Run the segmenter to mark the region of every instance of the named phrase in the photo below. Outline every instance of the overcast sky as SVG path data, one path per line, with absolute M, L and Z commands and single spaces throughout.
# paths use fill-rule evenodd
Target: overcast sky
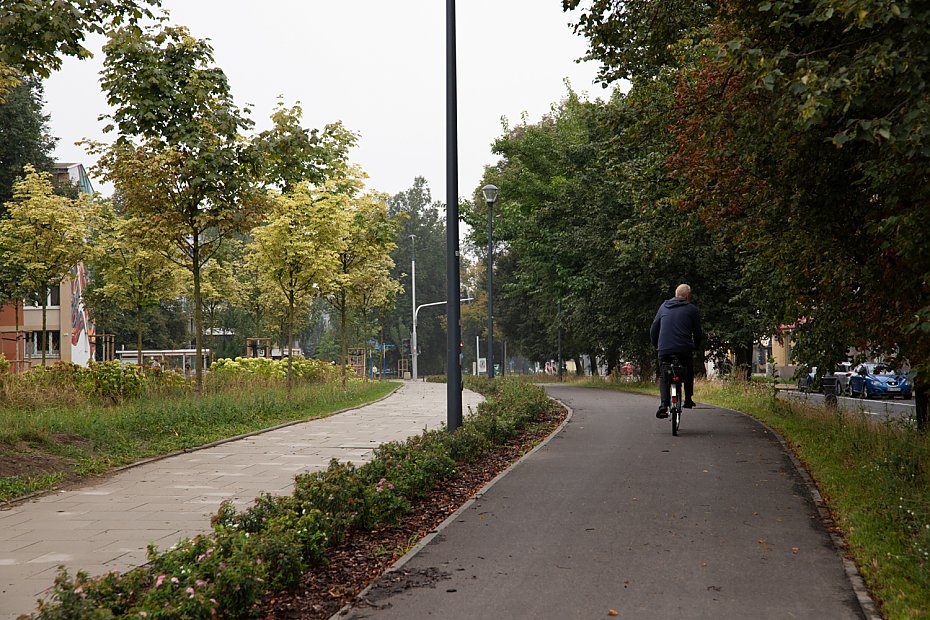
M 445 201 L 445 1 L 429 0 L 163 0 L 173 23 L 188 26 L 194 36 L 211 40 L 217 64 L 225 71 L 238 105 L 252 104 L 256 131 L 264 128 L 280 94 L 288 104 L 301 102 L 306 127 L 319 127 L 339 119 L 361 137 L 352 159 L 368 171 L 370 188 L 394 194 L 408 188 L 419 174 L 427 179 L 434 199 Z M 586 51 L 586 41 L 571 32 L 571 14 L 562 13 L 560 0 L 461 0 L 457 3 L 459 194 L 468 198 L 480 180 L 484 166 L 495 161 L 489 146 L 501 132 L 501 116 L 516 124 L 524 112 L 533 123 L 566 94 L 566 78 L 576 91 L 600 95 L 601 87 L 592 83 L 597 69 L 595 63 L 575 63 Z M 56 160 L 94 163 L 74 142 L 82 138 L 110 141 L 96 117 L 108 111 L 99 84 L 101 38 L 88 41 L 96 57 L 82 62 L 71 58 L 46 82 L 46 110 L 51 116 L 51 132 L 60 139 L 55 155 Z M 105 195 L 111 190 L 98 181 L 94 186 Z

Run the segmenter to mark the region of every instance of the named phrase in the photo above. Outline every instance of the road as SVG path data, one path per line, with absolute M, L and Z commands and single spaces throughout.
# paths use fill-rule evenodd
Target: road
M 668 420 L 655 419 L 655 397 L 569 386 L 548 386 L 547 391 L 573 409 L 572 421 L 551 441 L 512 469 L 395 571 L 389 573 L 366 594 L 366 603 L 346 614 L 351 618 L 598 618 L 613 615 L 628 618 L 862 618 L 865 613 L 804 480 L 776 437 L 761 424 L 739 413 L 706 405 L 685 412 L 680 436 L 672 437 Z
M 893 419 L 902 420 L 913 419 L 915 415 L 915 405 L 913 399 L 907 400 L 884 400 L 855 398 L 841 395 L 837 400 L 837 406 L 842 409 L 854 413 L 861 413 L 877 420 L 884 420 Z M 807 393 L 794 390 L 779 391 L 780 397 L 804 400 L 823 405 L 824 395 L 820 393 Z

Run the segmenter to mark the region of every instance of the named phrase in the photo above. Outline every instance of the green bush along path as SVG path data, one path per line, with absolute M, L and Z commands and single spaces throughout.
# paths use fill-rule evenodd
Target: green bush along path
M 287 426 L 201 450 L 196 450 L 143 464 L 69 490 L 56 492 L 0 511 L 0 620 L 10 620 L 35 610 L 36 599 L 52 586 L 60 564 L 73 574 L 81 568 L 92 575 L 125 570 L 146 562 L 146 547 L 151 543 L 165 549 L 183 538 L 210 531 L 210 519 L 225 499 L 238 509 L 250 504 L 262 493 L 284 493 L 292 487 L 296 473 L 324 469 L 332 458 L 357 463 L 369 459 L 374 448 L 386 441 L 400 440 L 445 423 L 444 408 L 435 406 L 445 392 L 444 386 L 409 382 L 387 399 L 337 415 Z M 195 428 L 195 416 L 161 418 L 161 425 L 206 441 L 256 429 L 259 418 L 266 427 L 282 418 L 248 415 L 249 422 L 229 420 L 224 434 Z M 256 404 L 241 394 L 210 408 L 219 416 L 219 411 L 254 410 Z M 465 391 L 465 407 L 476 407 L 481 397 Z M 154 440 L 155 432 L 138 429 L 134 434 Z M 385 394 L 394 386 L 387 384 L 370 384 Z M 363 397 L 370 401 L 374 395 L 370 392 Z M 127 422 L 125 432 L 133 425 Z

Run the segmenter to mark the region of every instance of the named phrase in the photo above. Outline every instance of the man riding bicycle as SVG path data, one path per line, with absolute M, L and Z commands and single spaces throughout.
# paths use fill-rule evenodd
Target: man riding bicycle
M 694 373 L 691 353 L 699 348 L 702 337 L 699 314 L 696 307 L 690 303 L 691 297 L 691 287 L 686 284 L 680 284 L 675 291 L 675 297 L 664 302 L 660 307 L 651 326 L 650 334 L 653 345 L 658 349 L 660 369 L 659 373 L 661 401 L 656 414 L 656 418 L 667 418 L 670 401 L 670 387 L 666 373 L 662 371 L 663 367 L 670 365 L 676 357 L 684 370 L 685 408 L 693 408 Z

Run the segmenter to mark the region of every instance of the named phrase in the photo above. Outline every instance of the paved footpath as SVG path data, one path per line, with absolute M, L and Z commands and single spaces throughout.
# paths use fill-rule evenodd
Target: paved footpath
M 262 492 L 277 494 L 290 492 L 296 473 L 324 469 L 332 458 L 359 463 L 370 458 L 373 448 L 384 442 L 403 439 L 446 423 L 446 385 L 406 381 L 398 391 L 381 401 L 331 417 L 288 426 L 211 447 L 142 464 L 79 488 L 50 494 L 10 508 L 0 507 L 0 620 L 10 620 L 36 609 L 36 601 L 52 584 L 59 565 L 67 566 L 72 575 L 80 568 L 92 574 L 126 570 L 144 563 L 149 542 L 166 549 L 182 538 L 210 530 L 209 521 L 223 499 L 231 499 L 239 507 L 247 506 Z M 482 397 L 466 390 L 463 394 L 463 410 L 476 407 Z
M 824 524 L 803 476 L 772 432 L 746 415 L 706 405 L 684 412 L 680 436 L 672 437 L 669 421 L 655 419 L 656 398 L 604 390 L 548 386 L 547 391 L 573 409 L 572 421 L 543 447 L 528 456 L 456 516 L 430 541 L 408 556 L 366 593 L 366 604 L 347 612 L 347 618 L 404 619 L 438 617 L 449 619 L 497 618 L 584 619 L 616 617 L 644 619 L 691 618 L 737 619 L 780 618 L 842 619 L 870 617 L 871 600 L 860 603 L 854 583 Z

